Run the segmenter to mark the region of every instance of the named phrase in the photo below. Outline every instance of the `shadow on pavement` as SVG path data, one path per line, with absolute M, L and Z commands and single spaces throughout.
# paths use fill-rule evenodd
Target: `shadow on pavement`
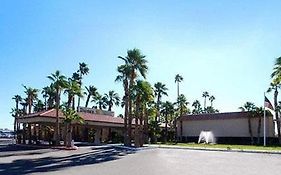
M 80 166 L 96 164 L 104 162 L 111 161 L 119 159 L 128 154 L 135 153 L 135 151 L 130 151 L 126 149 L 110 147 L 104 147 L 96 149 L 90 150 L 86 153 L 76 154 L 68 156 L 58 157 L 46 157 L 35 159 L 17 159 L 10 163 L 0 163 L 0 175 L 16 175 L 20 174 L 22 175 L 32 173 L 45 172 L 56 171 L 64 169 L 69 167 L 73 167 Z

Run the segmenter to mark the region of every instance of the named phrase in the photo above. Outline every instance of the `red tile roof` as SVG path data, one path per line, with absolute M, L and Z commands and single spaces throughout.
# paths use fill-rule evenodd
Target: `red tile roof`
M 244 118 L 248 117 L 248 113 L 246 112 L 228 112 L 226 113 L 221 113 L 205 114 L 193 114 L 185 115 L 179 118 L 178 120 L 220 120 L 233 119 Z
M 79 115 L 86 121 L 100 122 L 113 123 L 120 124 L 124 123 L 124 119 L 117 117 L 113 117 L 109 115 L 94 114 L 92 113 L 78 112 Z M 23 117 L 23 118 L 28 117 L 46 117 L 55 118 L 56 116 L 56 111 L 55 109 L 52 109 L 48 110 L 35 113 L 29 114 Z M 60 110 L 59 112 L 59 117 L 62 118 L 64 117 L 62 112 Z

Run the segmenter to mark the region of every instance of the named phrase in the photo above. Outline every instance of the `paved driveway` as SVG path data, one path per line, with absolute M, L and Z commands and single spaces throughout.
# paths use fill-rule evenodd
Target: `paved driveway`
M 0 153 L 0 174 L 3 175 L 9 174 L 13 175 L 18 174 L 65 174 L 72 175 L 76 174 L 81 175 L 85 174 L 90 175 L 151 175 L 163 175 L 186 174 L 198 175 L 206 174 L 211 175 L 236 174 L 251 174 L 255 175 L 262 174 L 269 174 L 271 175 L 280 174 L 281 170 L 281 155 L 258 154 L 248 153 L 219 152 L 211 151 L 198 151 L 175 149 L 164 149 L 154 148 L 135 152 L 130 150 L 107 146 L 103 147 L 83 147 L 76 151 L 48 150 L 34 150 L 33 153 L 28 150 L 17 151 L 15 154 L 5 154 L 5 152 Z

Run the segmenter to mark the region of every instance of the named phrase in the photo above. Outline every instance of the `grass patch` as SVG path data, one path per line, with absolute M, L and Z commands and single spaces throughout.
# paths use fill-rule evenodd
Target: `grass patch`
M 206 144 L 188 143 L 176 143 L 178 144 L 172 143 L 164 143 L 166 144 L 161 143 L 157 143 L 157 145 L 162 146 L 160 145 L 166 146 L 164 145 L 173 146 L 191 147 L 198 148 L 214 148 L 218 149 L 235 150 L 252 150 L 269 151 L 281 151 L 281 146 L 269 146 L 263 147 L 265 146 L 249 145 L 238 145 L 220 144 Z

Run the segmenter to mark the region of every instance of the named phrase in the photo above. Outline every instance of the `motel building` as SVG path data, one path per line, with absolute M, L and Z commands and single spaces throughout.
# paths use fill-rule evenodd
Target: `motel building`
M 215 138 L 217 143 L 242 144 L 250 144 L 250 138 L 248 122 L 248 112 L 230 112 L 228 113 L 200 114 L 196 115 L 185 115 L 178 118 L 177 123 L 177 135 L 179 140 L 183 142 L 193 142 L 197 143 L 201 132 L 212 132 Z M 261 143 L 263 143 L 264 130 L 264 126 L 263 121 L 264 119 L 263 116 L 259 117 L 250 117 L 252 131 L 254 140 L 257 140 L 258 135 L 258 131 L 259 121 L 261 126 L 260 131 Z M 276 140 L 274 128 L 274 122 L 272 116 L 266 116 L 266 132 L 267 142 L 271 143 Z
M 122 136 L 123 138 L 124 119 L 118 117 L 114 117 L 114 112 L 98 110 L 99 109 L 85 108 L 80 107 L 78 114 L 83 118 L 84 122 L 82 123 L 72 123 L 72 140 L 80 142 L 91 142 L 95 144 L 116 142 L 123 141 Z M 18 117 L 18 126 L 19 126 L 17 138 L 18 143 L 27 143 L 38 144 L 43 142 L 47 144 L 51 144 L 54 140 L 54 130 L 56 123 L 56 109 L 51 109 Z M 60 110 L 59 113 L 60 135 L 60 140 L 64 140 L 66 130 L 64 122 L 64 118 L 63 114 Z

